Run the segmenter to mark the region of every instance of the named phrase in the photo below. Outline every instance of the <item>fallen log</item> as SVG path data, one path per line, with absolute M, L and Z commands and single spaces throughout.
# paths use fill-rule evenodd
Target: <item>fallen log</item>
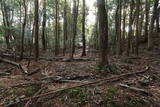
M 52 95 L 56 93 L 60 93 L 70 89 L 81 87 L 87 86 L 90 85 L 94 85 L 98 83 L 103 82 L 103 84 L 107 82 L 109 83 L 110 82 L 114 82 L 121 79 L 126 79 L 123 77 L 127 77 L 139 74 L 147 73 L 146 72 L 151 70 L 147 69 L 146 70 L 137 72 L 128 73 L 116 76 L 115 76 L 108 78 L 94 81 L 90 82 L 77 85 L 69 87 L 59 88 L 55 90 L 51 91 L 50 92 L 39 95 L 36 96 L 23 99 L 20 100 L 22 101 L 18 101 L 13 103 L 9 105 L 6 106 L 12 106 L 17 104 L 23 102 L 30 100 L 32 97 L 32 99 L 37 98 L 39 98 L 45 96 L 45 97 L 48 96 Z
M 10 64 L 17 67 L 21 70 L 22 73 L 27 74 L 28 74 L 27 68 L 26 68 L 20 64 L 13 61 L 8 60 L 6 59 L 0 58 L 0 62 L 4 62 L 5 63 Z
M 134 87 L 130 87 L 130 86 L 124 84 L 120 84 L 119 86 L 125 88 L 132 90 L 132 91 L 140 93 L 144 95 L 153 95 L 148 92 L 146 90 Z

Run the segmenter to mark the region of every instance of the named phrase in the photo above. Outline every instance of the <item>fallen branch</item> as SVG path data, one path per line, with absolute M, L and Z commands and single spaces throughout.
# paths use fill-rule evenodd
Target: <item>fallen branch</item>
M 44 80 L 48 80 L 53 82 L 57 82 L 65 80 L 75 80 L 73 81 L 78 80 L 83 80 L 92 76 L 94 75 L 86 75 L 82 76 L 84 75 L 80 76 L 68 77 L 54 76 L 48 76 L 41 79 Z
M 139 93 L 146 95 L 152 95 L 150 93 L 143 89 L 138 88 L 134 87 L 130 87 L 130 86 L 124 84 L 120 84 L 120 87 L 126 88 Z
M 40 72 L 41 70 L 41 68 L 40 68 L 36 69 L 36 70 L 29 73 L 28 72 L 28 76 L 30 76 Z
M 11 73 L 12 70 L 16 68 L 14 67 L 4 70 L 4 72 Z
M 32 82 L 21 83 L 19 84 L 14 85 L 7 87 L 10 88 L 21 87 L 31 85 L 35 86 L 33 85 L 39 85 L 43 83 L 40 81 L 34 81 Z
M 6 59 L 0 58 L 0 62 L 4 62 L 5 63 L 10 64 L 19 68 L 19 69 L 23 72 L 21 73 L 28 74 L 27 68 L 26 68 L 20 64 L 16 63 L 17 62 L 11 61 Z
M 2 72 L 0 72 L 1 77 L 2 76 L 6 76 L 10 75 L 10 73 Z
M 33 103 L 35 99 L 33 99 L 31 98 L 25 105 L 24 107 L 31 107 L 29 106 L 33 104 L 31 103 Z M 41 88 L 38 92 L 35 93 L 33 97 L 37 96 L 37 95 L 41 94 L 42 90 L 46 89 L 45 88 Z
M 22 100 L 9 105 L 8 106 L 16 105 L 16 104 L 27 101 L 32 98 L 32 99 L 39 98 L 45 96 L 45 97 L 56 93 L 60 93 L 67 90 L 71 89 L 85 86 L 92 85 L 102 82 L 103 82 L 103 84 L 107 82 L 114 82 L 121 79 L 126 79 L 123 77 L 127 77 L 132 76 L 138 74 L 142 74 L 150 70 L 148 69 L 146 70 L 138 72 L 135 72 L 123 74 L 121 75 L 108 78 L 94 81 L 90 82 L 77 85 L 69 87 L 61 88 L 51 91 L 50 92 L 39 95 L 36 96 L 23 99 Z

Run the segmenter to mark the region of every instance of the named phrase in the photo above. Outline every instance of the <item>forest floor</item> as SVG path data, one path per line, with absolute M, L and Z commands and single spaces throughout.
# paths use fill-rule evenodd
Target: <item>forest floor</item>
M 3 72 L 0 75 L 0 106 L 31 107 L 94 107 L 160 107 L 160 53 L 159 44 L 155 45 L 154 54 L 153 56 L 144 48 L 146 44 L 145 44 L 140 47 L 140 56 L 133 56 L 128 57 L 124 56 L 109 56 L 110 66 L 100 69 L 97 65 L 98 59 L 96 55 L 90 55 L 82 58 L 78 53 L 73 61 L 67 60 L 66 61 L 67 57 L 58 57 L 51 60 L 47 59 L 41 59 L 40 61 L 36 62 L 32 60 L 29 62 L 28 60 L 24 60 L 18 63 L 26 67 L 29 64 L 28 68 L 28 72 L 35 72 L 30 75 L 26 75 L 20 72 L 22 70 L 10 64 L 0 63 L 0 72 Z

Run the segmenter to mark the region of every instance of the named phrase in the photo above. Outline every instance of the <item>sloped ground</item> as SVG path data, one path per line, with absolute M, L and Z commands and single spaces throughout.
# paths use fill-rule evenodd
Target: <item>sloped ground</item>
M 160 49 L 158 41 L 160 41 L 158 37 L 155 37 L 155 45 L 154 54 L 153 56 L 145 50 L 146 44 L 141 45 L 140 50 L 141 55 L 137 56 L 125 57 L 127 56 L 110 56 L 110 66 L 102 69 L 98 68 L 97 63 L 98 59 L 93 56 L 88 56 L 80 59 L 78 54 L 76 57 L 77 60 L 71 61 L 63 60 L 67 58 L 56 61 L 48 61 L 42 60 L 38 62 L 31 61 L 29 68 L 30 73 L 40 67 L 41 71 L 33 75 L 29 76 L 22 74 L 18 68 L 6 64 L 0 63 L 0 72 L 3 72 L 11 68 L 13 68 L 7 76 L 1 75 L 0 78 L 0 105 L 3 106 L 38 107 L 152 107 L 160 107 L 160 58 Z M 115 77 L 128 73 L 138 72 L 141 71 L 147 71 L 141 74 L 135 74 L 131 76 L 126 76 L 115 81 L 109 81 L 105 82 L 103 81 L 90 85 L 85 85 L 81 87 L 66 89 L 68 87 L 72 87 L 74 86 L 108 78 Z M 29 62 L 25 60 L 21 62 L 18 62 L 27 67 L 28 63 Z M 124 88 L 123 85 L 128 86 L 130 88 Z

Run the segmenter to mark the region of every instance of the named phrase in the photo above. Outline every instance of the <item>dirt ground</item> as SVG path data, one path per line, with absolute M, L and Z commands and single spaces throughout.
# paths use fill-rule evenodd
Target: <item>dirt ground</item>
M 0 76 L 0 102 L 1 106 L 30 107 L 93 107 L 154 107 L 160 107 L 160 75 L 159 71 L 160 67 L 160 56 L 157 55 L 153 57 L 149 54 L 140 54 L 140 56 L 132 56 L 128 57 L 124 56 L 109 56 L 110 66 L 103 68 L 98 68 L 98 60 L 97 56 L 93 55 L 81 58 L 77 54 L 74 61 L 67 60 L 66 61 L 67 57 L 57 58 L 52 61 L 41 60 L 37 62 L 31 61 L 28 68 L 28 72 L 39 71 L 34 74 L 29 76 L 22 73 L 19 68 L 13 66 L 8 64 L 0 63 L 0 72 L 5 72 L 5 74 Z M 134 74 L 130 76 L 125 76 L 115 81 L 100 81 L 96 83 L 89 85 L 79 86 L 81 87 L 69 88 L 71 87 L 96 81 L 106 79 L 112 78 L 116 79 L 118 76 L 129 73 L 139 72 L 144 70 L 145 72 L 141 74 Z M 17 62 L 26 67 L 28 64 L 28 60 L 24 60 L 20 62 Z M 122 86 L 130 86 L 127 88 Z

